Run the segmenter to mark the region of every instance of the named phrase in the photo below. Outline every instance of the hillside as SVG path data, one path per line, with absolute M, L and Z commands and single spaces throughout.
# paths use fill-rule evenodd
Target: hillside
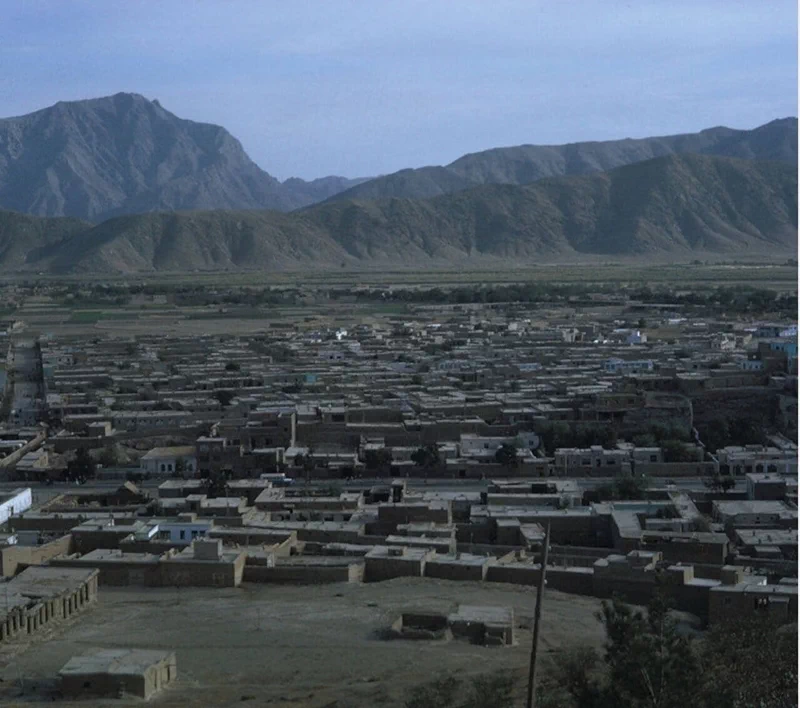
M 698 154 L 778 161 L 797 165 L 797 118 L 788 118 L 774 121 L 752 130 L 736 130 L 723 127 L 713 128 L 693 134 L 599 142 L 587 142 L 556 146 L 527 145 L 494 149 L 466 155 L 443 167 L 426 167 L 414 170 L 406 170 L 369 180 L 335 195 L 333 200 L 431 197 L 485 184 L 504 184 L 525 185 L 546 177 L 581 175 L 613 169 L 618 167 L 672 154 Z
M 692 155 L 672 155 L 589 176 L 545 179 L 528 186 L 489 185 L 431 199 L 334 202 L 287 214 L 270 211 L 161 213 L 118 217 L 93 227 L 68 220 L 40 220 L 8 214 L 1 223 L 10 223 L 1 233 L 8 255 L 2 254 L 0 269 L 7 272 L 19 269 L 79 273 L 119 273 L 206 270 L 267 270 L 385 266 L 437 267 L 482 262 L 508 265 L 602 259 L 678 262 L 700 257 L 789 257 L 797 253 L 797 170 L 785 164 Z
M 306 182 L 296 179 L 281 183 L 252 162 L 236 139 L 219 126 L 180 119 L 159 105 L 137 94 L 120 93 L 113 96 L 82 101 L 62 102 L 28 115 L 0 120 L 0 208 L 44 216 L 71 216 L 97 221 L 119 214 L 182 209 L 293 209 L 324 199 L 360 181 L 335 177 Z
M 0 270 L 7 272 L 35 268 L 42 264 L 46 264 L 54 248 L 74 236 L 79 236 L 91 228 L 91 224 L 74 218 L 42 218 L 6 211 L 0 211 Z

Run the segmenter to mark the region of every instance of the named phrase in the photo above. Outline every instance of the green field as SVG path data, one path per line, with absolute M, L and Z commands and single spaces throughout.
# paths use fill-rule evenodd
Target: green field
M 69 323 L 86 324 L 92 324 L 104 320 L 129 320 L 138 319 L 139 315 L 135 312 L 115 311 L 81 310 L 72 313 L 69 319 Z
M 536 282 L 604 284 L 613 283 L 711 285 L 746 285 L 784 290 L 797 288 L 797 266 L 785 264 L 737 264 L 729 263 L 707 264 L 628 265 L 611 263 L 576 265 L 544 265 L 533 268 L 419 271 L 413 270 L 372 271 L 333 271 L 226 273 L 191 273 L 72 277 L 42 276 L 30 277 L 20 276 L 1 278 L 0 283 L 38 282 L 49 284 L 86 282 L 115 284 L 132 283 L 148 284 L 170 282 L 176 286 L 191 285 L 239 287 L 243 286 L 300 287 L 307 288 L 364 285 L 396 285 L 432 287 L 476 283 L 513 283 Z

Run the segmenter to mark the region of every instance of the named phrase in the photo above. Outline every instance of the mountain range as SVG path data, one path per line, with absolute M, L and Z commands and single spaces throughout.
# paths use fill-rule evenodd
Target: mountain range
M 685 261 L 699 257 L 785 257 L 797 254 L 797 171 L 783 163 L 685 154 L 666 156 L 592 175 L 544 179 L 529 185 L 488 185 L 430 199 L 396 199 L 331 202 L 287 214 L 274 211 L 220 211 L 156 213 L 116 217 L 95 226 L 72 219 L 50 219 L 0 212 L 0 270 L 31 270 L 59 273 L 130 273 L 164 271 L 323 269 L 333 267 L 441 267 L 501 264 L 528 265 L 543 262 L 578 262 L 601 258 L 609 260 Z M 27 252 L 19 249 L 20 235 L 24 233 Z
M 258 167 L 247 155 L 239 142 L 222 127 L 178 118 L 157 103 L 137 94 L 120 93 L 112 96 L 82 101 L 62 102 L 28 115 L 0 120 L 0 207 L 40 216 L 69 216 L 98 221 L 120 214 L 167 210 L 204 209 L 276 209 L 286 211 L 318 202 L 361 181 L 329 176 L 309 182 L 294 178 L 282 183 Z
M 553 146 L 524 145 L 465 155 L 447 166 L 412 169 L 370 179 L 323 178 L 309 182 L 295 178 L 280 182 L 258 167 L 223 127 L 181 119 L 141 95 L 120 93 L 106 98 L 61 103 L 22 117 L 0 120 L 0 210 L 0 250 L 0 272 L 36 271 L 84 273 L 355 267 L 443 267 L 485 263 L 525 263 L 591 260 L 601 256 L 617 259 L 684 260 L 703 255 L 729 257 L 781 257 L 797 254 L 797 119 L 780 119 L 749 131 L 718 127 L 694 134 Z
M 547 177 L 590 174 L 667 155 L 688 153 L 751 159 L 775 160 L 796 165 L 798 159 L 797 136 L 798 125 L 796 117 L 772 121 L 753 130 L 739 130 L 723 127 L 716 127 L 692 134 L 598 142 L 586 142 L 555 146 L 524 145 L 490 150 L 465 155 L 446 166 L 432 166 L 404 170 L 362 182 L 334 195 L 331 199 L 377 199 L 391 197 L 426 198 L 486 184 L 507 184 L 524 185 Z

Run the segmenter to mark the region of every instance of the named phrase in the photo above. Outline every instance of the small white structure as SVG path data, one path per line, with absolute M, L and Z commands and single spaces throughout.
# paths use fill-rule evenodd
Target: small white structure
M 31 508 L 32 504 L 32 493 L 31 488 L 18 488 L 7 494 L 0 494 L 0 525 L 5 524 L 12 515 L 19 514 Z
M 176 472 L 194 473 L 197 468 L 197 463 L 194 446 L 175 446 L 173 447 L 161 447 L 152 449 L 140 459 L 140 468 L 143 473 L 154 475 L 170 475 Z

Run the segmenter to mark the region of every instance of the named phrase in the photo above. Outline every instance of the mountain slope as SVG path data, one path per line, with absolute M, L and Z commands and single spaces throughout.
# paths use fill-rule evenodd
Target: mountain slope
M 224 270 L 278 270 L 287 268 L 403 265 L 423 268 L 481 262 L 514 265 L 543 261 L 560 262 L 612 257 L 619 260 L 684 261 L 700 256 L 735 257 L 786 257 L 797 253 L 797 175 L 794 168 L 780 163 L 691 155 L 671 155 L 593 175 L 544 179 L 528 186 L 488 185 L 430 199 L 332 202 L 289 214 L 273 212 L 201 212 L 124 216 L 68 234 L 48 247 L 34 248 L 23 268 L 59 272 L 124 273 L 151 271 Z
M 97 220 L 120 214 L 183 209 L 294 209 L 328 197 L 338 191 L 359 182 L 342 178 L 325 178 L 308 183 L 298 179 L 284 185 L 258 167 L 245 153 L 240 143 L 221 127 L 181 119 L 138 94 L 122 94 L 84 101 L 64 102 L 25 116 L 0 120 L 0 207 L 37 215 L 68 216 Z
M 444 167 L 426 167 L 415 170 L 407 170 L 373 179 L 337 194 L 332 199 L 374 199 L 394 197 L 425 198 L 485 184 L 528 184 L 547 177 L 589 174 L 672 154 L 687 153 L 781 161 L 790 164 L 797 164 L 797 118 L 789 118 L 774 121 L 753 130 L 736 130 L 723 127 L 713 128 L 694 134 L 600 142 L 587 142 L 556 146 L 527 145 L 489 150 L 464 156 Z
M 84 233 L 92 226 L 86 222 L 72 218 L 42 218 L 6 211 L 0 211 L 0 269 L 8 273 L 32 267 L 48 258 L 54 249 L 74 236 Z

